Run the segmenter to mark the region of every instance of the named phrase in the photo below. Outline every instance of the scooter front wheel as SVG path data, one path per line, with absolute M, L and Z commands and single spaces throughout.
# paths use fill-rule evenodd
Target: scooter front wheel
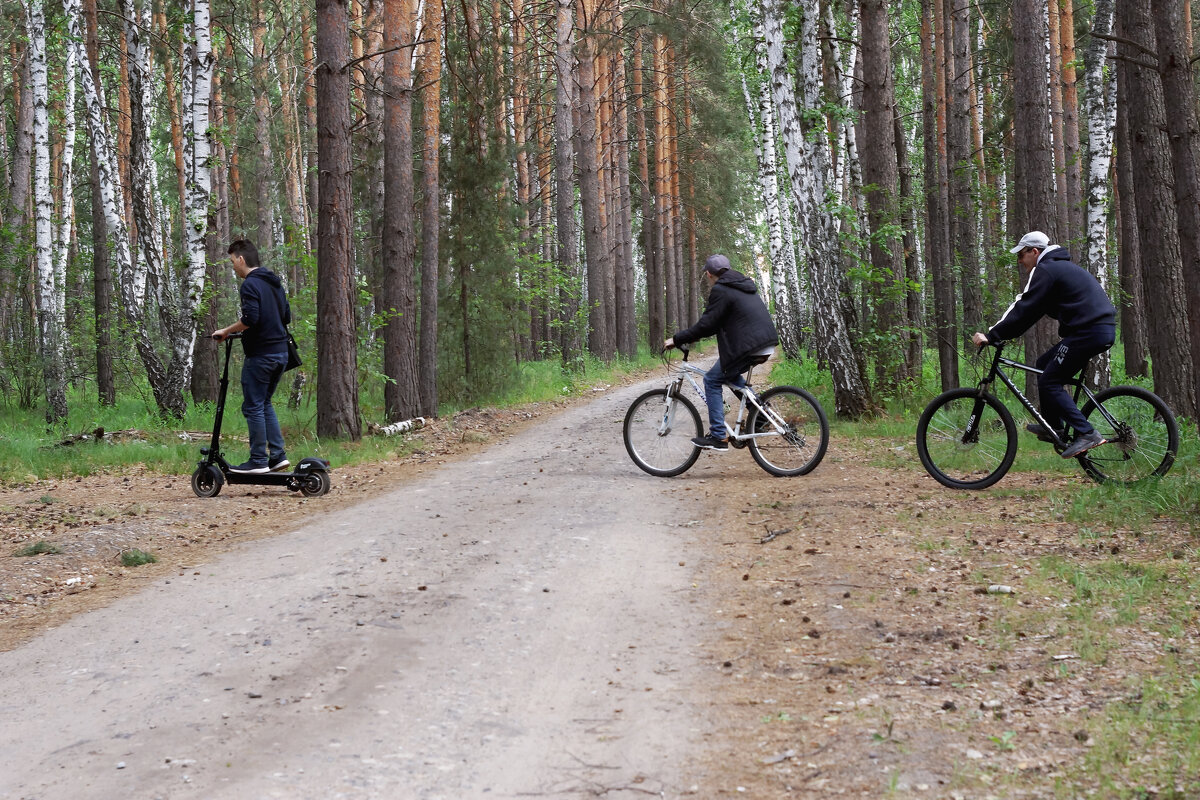
M 323 470 L 315 470 L 301 479 L 299 489 L 302 495 L 306 497 L 318 497 L 323 495 L 328 492 L 331 487 L 331 480 L 327 472 Z
M 198 497 L 204 498 L 218 496 L 224 484 L 224 477 L 220 468 L 213 464 L 207 465 L 201 464 L 193 473 L 191 479 L 191 485 L 194 492 Z

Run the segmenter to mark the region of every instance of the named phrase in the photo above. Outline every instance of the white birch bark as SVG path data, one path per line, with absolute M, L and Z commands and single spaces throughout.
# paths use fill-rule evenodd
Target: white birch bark
M 206 273 L 206 244 L 209 206 L 212 187 L 210 163 L 212 151 L 209 111 L 212 91 L 214 60 L 211 37 L 211 12 L 209 0 L 192 0 L 192 14 L 188 24 L 183 66 L 184 98 L 184 151 L 186 196 L 182 198 L 186 225 L 186 264 L 180 294 L 179 325 L 172 335 L 172 366 L 177 365 L 183 387 L 189 384 L 196 331 L 196 314 L 204 288 Z
M 67 263 L 70 251 L 71 239 L 75 218 L 73 191 L 73 164 L 76 133 L 76 61 L 73 49 L 67 48 L 65 55 L 63 115 L 64 139 L 61 161 L 60 181 L 62 202 L 59 229 L 55 245 L 54 259 L 55 289 L 55 315 L 59 329 L 65 331 L 65 294 Z
M 814 307 L 813 318 L 818 357 L 830 368 L 834 383 L 836 412 L 841 416 L 857 418 L 866 412 L 868 401 L 865 383 L 852 347 L 842 306 L 840 257 L 837 232 L 829 205 L 831 176 L 829 139 L 819 130 L 806 141 L 797 107 L 815 108 L 819 106 L 820 56 L 816 22 L 818 12 L 816 0 L 802 0 L 798 71 L 800 98 L 792 91 L 793 77 L 788 67 L 784 47 L 781 0 L 763 0 L 762 7 L 764 32 L 773 98 L 778 111 L 789 176 L 802 227 L 801 234 L 813 293 Z
M 1112 32 L 1115 4 L 1113 0 L 1096 0 L 1094 13 L 1093 32 L 1084 53 L 1085 112 L 1088 126 L 1088 169 L 1086 205 L 1087 268 L 1107 287 L 1107 211 L 1112 153 L 1116 119 L 1116 105 L 1108 98 L 1105 74 L 1108 46 L 1107 36 Z
M 33 105 L 33 174 L 35 217 L 35 245 L 37 288 L 37 313 L 40 353 L 47 400 L 46 421 L 55 422 L 65 417 L 67 413 L 63 375 L 63 338 L 56 312 L 56 297 L 59 291 L 55 280 L 53 252 L 53 200 L 51 192 L 51 164 L 49 142 L 49 93 L 46 48 L 46 28 L 44 0 L 30 0 L 25 10 L 29 42 L 27 52 L 30 68 L 30 88 Z
M 132 276 L 135 297 L 140 311 L 144 306 L 148 282 L 161 280 L 162 273 L 162 232 L 158 217 L 155 197 L 157 193 L 156 167 L 150 145 L 149 111 L 151 107 L 149 59 L 149 1 L 145 1 L 143 10 L 137 10 L 134 0 L 120 0 L 128 45 L 130 110 L 131 118 L 130 184 L 133 210 L 138 232 L 137 266 Z M 157 295 L 157 282 L 150 290 Z
M 128 324 L 127 333 L 134 341 L 160 409 L 166 410 L 162 388 L 165 384 L 165 372 L 150 339 L 142 316 L 134 271 L 134 265 L 124 213 L 123 189 L 118 173 L 113 136 L 108 127 L 103 87 L 94 81 L 86 53 L 81 0 L 64 0 L 63 6 L 68 25 L 70 47 L 74 50 L 78 76 L 85 101 L 88 132 L 95 149 L 102 204 L 112 247 L 111 254 L 117 266 L 120 306 Z

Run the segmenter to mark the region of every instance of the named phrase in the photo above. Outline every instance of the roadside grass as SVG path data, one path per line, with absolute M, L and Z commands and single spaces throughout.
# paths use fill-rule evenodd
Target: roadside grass
M 41 408 L 21 409 L 9 404 L 0 405 L 0 485 L 31 483 L 40 479 L 82 476 L 141 468 L 164 474 L 186 474 L 192 470 L 209 438 L 182 437 L 182 433 L 211 434 L 215 406 L 207 403 L 191 404 L 183 420 L 164 421 L 156 414 L 148 390 L 125 392 L 114 407 L 98 406 L 90 385 L 72 390 L 68 398 L 69 415 L 64 422 L 48 427 Z M 314 392 L 306 390 L 297 409 L 287 407 L 288 384 L 278 390 L 275 405 L 290 457 L 310 455 L 329 459 L 335 466 L 376 461 L 405 455 L 420 447 L 420 430 L 401 436 L 365 436 L 358 441 L 323 438 L 315 435 L 316 407 Z M 615 361 L 610 366 L 586 357 L 578 371 L 566 371 L 557 359 L 522 363 L 518 380 L 508 392 L 485 400 L 481 405 L 503 408 L 579 395 L 616 380 L 625 374 L 652 366 L 658 360 L 644 346 L 636 359 Z M 246 425 L 240 412 L 241 394 L 236 374 L 231 379 L 223 423 L 221 450 L 239 459 L 246 446 Z M 381 386 L 361 395 L 363 421 L 384 421 Z M 63 444 L 79 434 L 90 434 L 102 427 L 106 436 Z M 443 420 L 464 409 L 444 403 L 439 410 Z M 137 431 L 130 435 L 112 436 L 118 431 Z
M 134 567 L 158 562 L 158 558 L 151 553 L 135 548 L 121 551 L 120 559 L 123 566 L 128 567 Z
M 12 554 L 17 557 L 30 557 L 43 554 L 48 555 L 60 554 L 64 551 L 58 546 L 44 540 L 40 540 L 32 544 L 19 549 Z

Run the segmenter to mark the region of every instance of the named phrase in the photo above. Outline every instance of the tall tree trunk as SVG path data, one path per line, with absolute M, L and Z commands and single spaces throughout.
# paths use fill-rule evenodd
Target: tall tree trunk
M 1144 299 L 1141 260 L 1141 248 L 1134 183 L 1128 112 L 1128 75 L 1125 69 L 1116 68 L 1118 91 L 1116 106 L 1116 190 L 1119 293 L 1117 303 L 1126 376 L 1144 378 L 1149 376 L 1146 311 Z
M 1058 203 L 1055 194 L 1055 163 L 1051 140 L 1048 78 L 1045 55 L 1046 27 L 1046 0 L 1014 0 L 1012 15 L 1014 38 L 1014 73 L 1013 88 L 1015 107 L 1014 200 L 1011 220 L 1015 236 L 1033 229 L 1045 231 L 1052 243 L 1058 242 L 1061 235 Z M 1045 320 L 1031 328 L 1024 338 L 1028 358 L 1034 358 L 1050 347 L 1053 341 L 1054 330 L 1049 321 Z M 1036 400 L 1037 390 L 1036 381 L 1032 373 L 1026 380 L 1026 395 Z
M 56 284 L 53 241 L 53 201 L 51 193 L 51 164 L 49 140 L 49 97 L 44 0 L 30 0 L 26 9 L 26 21 L 29 40 L 27 55 L 30 65 L 30 82 L 28 90 L 33 99 L 33 174 L 36 238 L 37 314 L 39 353 L 47 402 L 46 421 L 55 423 L 66 418 L 67 412 L 64 373 L 64 350 L 63 331 L 58 318 L 56 297 L 60 289 Z
M 116 405 L 116 389 L 113 365 L 114 351 L 111 340 L 112 320 L 112 276 L 109 249 L 107 219 L 100 186 L 99 156 L 94 138 L 89 136 L 89 150 L 91 158 L 90 180 L 92 200 L 92 255 L 94 320 L 96 341 L 96 368 L 98 401 L 103 407 Z M 100 82 L 99 59 L 98 16 L 96 0 L 83 0 L 84 23 L 86 31 L 86 50 L 88 67 L 95 85 Z
M 905 353 L 894 345 L 901 340 L 904 317 L 901 302 L 905 295 L 904 252 L 899 237 L 885 233 L 901 224 L 898 197 L 899 170 L 895 137 L 895 101 L 891 79 L 892 69 L 888 22 L 888 7 L 884 0 L 861 0 L 860 10 L 863 63 L 863 118 L 864 138 L 873 145 L 863 150 L 861 166 L 867 205 L 875 312 L 874 325 L 875 341 L 879 343 L 874 354 L 877 386 L 888 393 L 893 392 L 904 377 Z
M 222 297 L 221 280 L 227 273 L 227 245 L 231 242 L 230 231 L 228 176 L 224 136 L 213 136 L 212 163 L 212 191 L 213 201 L 210 205 L 207 229 L 207 261 L 204 299 L 199 316 L 198 329 L 202 335 L 197 337 L 193 352 L 192 395 L 194 402 L 215 403 L 218 391 L 219 345 L 205 334 L 220 327 Z M 214 73 L 212 91 L 212 130 L 224 133 L 224 108 L 219 73 Z
M 383 13 L 384 45 L 384 173 L 385 193 L 382 247 L 384 272 L 383 287 L 384 308 L 378 309 L 388 317 L 383 329 L 384 349 L 384 372 L 388 379 L 384 389 L 386 413 L 390 421 L 401 421 L 418 415 L 420 411 L 418 339 L 414 270 L 415 246 L 413 220 L 412 54 L 411 49 L 415 36 L 415 9 L 410 0 L 384 0 Z
M 624 50 L 619 48 L 614 55 L 614 87 L 616 154 L 616 177 L 618 200 L 618 208 L 616 213 L 617 231 L 616 245 L 619 249 L 616 272 L 616 297 L 615 320 L 617 337 L 616 346 L 621 356 L 632 359 L 637 353 L 637 329 L 632 231 L 632 196 L 630 182 L 630 168 L 628 102 L 628 88 Z M 615 17 L 615 28 L 622 33 L 626 30 L 619 9 Z
M 974 187 L 977 176 L 971 152 L 970 123 L 972 114 L 969 9 L 967 0 L 946 0 L 947 8 L 953 12 L 946 15 L 946 26 L 949 33 L 947 44 L 954 52 L 946 61 L 951 65 L 948 75 L 948 88 L 952 93 L 947 125 L 950 220 L 954 262 L 957 266 L 962 297 L 962 322 L 964 330 L 974 331 L 982 327 L 982 296 L 980 284 L 977 215 Z
M 1070 228 L 1067 181 L 1067 155 L 1064 143 L 1064 99 L 1062 77 L 1064 64 L 1061 46 L 1061 17 L 1059 0 L 1047 0 L 1046 15 L 1049 37 L 1049 71 L 1051 139 L 1055 166 L 1055 198 L 1058 206 L 1059 240 L 1064 245 L 1070 245 L 1075 234 Z M 1070 3 L 1074 0 L 1063 0 Z
M 1158 50 L 1158 63 L 1162 78 L 1164 96 L 1172 98 L 1166 109 L 1175 181 L 1175 206 L 1178 212 L 1181 281 L 1186 291 L 1185 313 L 1191 322 L 1184 325 L 1190 336 L 1192 379 L 1190 411 L 1183 412 L 1193 417 L 1200 401 L 1200 170 L 1197 165 L 1199 131 L 1196 112 L 1196 95 L 1191 68 L 1191 49 L 1186 38 L 1184 0 L 1151 0 Z
M 420 300 L 421 306 L 419 357 L 421 413 L 426 416 L 437 416 L 438 409 L 437 364 L 437 324 L 439 281 L 440 192 L 439 185 L 439 153 L 440 137 L 442 0 L 425 0 L 423 38 L 427 40 L 423 46 L 422 67 L 423 148 L 422 167 L 422 240 Z
M 1116 13 L 1119 62 L 1118 68 L 1127 71 L 1130 137 L 1135 179 L 1134 190 L 1140 227 L 1141 261 L 1147 313 L 1147 327 L 1155 390 L 1179 415 L 1192 417 L 1195 409 L 1186 288 L 1183 279 L 1178 208 L 1176 204 L 1176 177 L 1172 158 L 1162 79 L 1155 68 L 1146 65 L 1148 54 L 1156 52 L 1156 37 L 1148 0 L 1120 0 Z
M 355 319 L 355 281 L 352 253 L 352 204 L 350 136 L 349 24 L 346 0 L 317 0 L 316 28 L 317 136 L 319 177 L 317 331 L 318 371 L 317 400 L 317 433 L 321 436 L 347 436 L 356 440 L 361 436 L 357 374 L 357 335 Z
M 266 42 L 266 24 L 261 0 L 253 0 L 252 6 L 253 22 L 253 76 L 252 80 L 254 99 L 255 129 L 259 160 L 255 184 L 257 191 L 257 229 L 256 236 L 259 247 L 269 253 L 275 249 L 275 226 L 276 182 L 270 124 L 271 112 L 271 99 L 268 86 L 269 59 Z
M 806 143 L 797 107 L 815 107 L 819 101 L 817 83 L 820 72 L 817 62 L 819 53 L 816 33 L 817 9 L 815 0 L 803 0 L 797 73 L 801 89 L 799 99 L 792 92 L 793 81 L 785 59 L 783 35 L 783 9 L 779 0 L 765 0 L 763 4 L 764 31 L 771 73 L 772 91 L 779 114 L 792 189 L 803 224 L 802 235 L 811 276 L 815 307 L 823 312 L 814 314 L 815 333 L 818 352 L 833 375 L 836 414 L 851 419 L 862 417 L 870 409 L 868 390 L 850 340 L 849 326 L 842 311 L 841 273 L 834 222 L 825 202 L 829 185 L 830 164 L 827 137 L 815 135 Z
M 1060 7 L 1061 80 L 1063 96 L 1063 131 L 1066 166 L 1065 177 L 1066 181 L 1067 217 L 1064 223 L 1067 227 L 1067 239 L 1073 243 L 1081 241 L 1085 233 L 1084 203 L 1081 173 L 1081 149 L 1079 123 L 1079 111 L 1074 24 L 1074 0 L 1059 0 Z
M 581 347 L 577 317 L 579 308 L 578 243 L 574 211 L 573 150 L 574 132 L 572 83 L 574 79 L 573 56 L 574 0 L 557 0 L 555 65 L 557 85 L 555 99 L 555 152 L 556 222 L 558 245 L 558 263 L 561 285 L 561 325 L 562 329 L 561 356 L 564 366 L 573 367 L 579 358 Z
M 648 342 L 652 352 L 657 352 L 666 337 L 660 271 L 656 249 L 655 185 L 650 167 L 650 156 L 651 144 L 645 110 L 645 90 L 643 53 L 647 43 L 644 33 L 639 32 L 634 40 L 633 85 L 634 113 L 639 155 L 639 170 L 642 206 L 641 213 L 643 240 L 644 269 L 646 286 Z
M 934 287 L 934 331 L 939 357 L 939 372 L 943 391 L 958 386 L 958 341 L 953 284 L 950 274 L 947 208 L 941 186 L 941 143 L 939 120 L 944 84 L 937 60 L 942 48 L 934 34 L 936 19 L 940 17 L 940 0 L 922 0 L 922 81 L 924 166 L 927 227 L 926 232 L 926 259 Z
M 611 361 L 613 353 L 613 338 L 609 329 L 605 312 L 606 284 L 612 271 L 610 254 L 605 246 L 601 205 L 601 189 L 597 151 L 597 141 L 599 137 L 599 116 L 596 92 L 595 50 L 591 31 L 595 9 L 590 0 L 579 0 L 577 11 L 582 29 L 577 46 L 577 71 L 579 126 L 576 137 L 576 148 L 583 221 L 588 307 L 588 350 L 591 355 L 606 362 Z

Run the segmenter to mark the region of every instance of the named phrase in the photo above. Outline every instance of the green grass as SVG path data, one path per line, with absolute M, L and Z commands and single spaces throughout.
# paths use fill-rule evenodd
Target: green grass
M 191 405 L 183 420 L 165 422 L 157 415 L 147 392 L 125 394 L 114 407 L 98 406 L 90 388 L 71 391 L 68 400 L 69 415 L 63 423 L 47 428 L 41 407 L 26 411 L 9 405 L 0 406 L 0 485 L 28 483 L 41 479 L 115 472 L 140 468 L 167 474 L 188 474 L 200 458 L 199 451 L 208 441 L 180 439 L 180 431 L 211 432 L 215 408 L 210 404 Z M 316 406 L 313 391 L 306 390 L 299 409 L 287 408 L 287 384 L 276 393 L 275 405 L 290 457 L 313 455 L 331 460 L 335 466 L 376 461 L 405 455 L 419 445 L 420 431 L 408 436 L 365 436 L 359 441 L 322 438 L 315 435 Z M 643 347 L 639 357 L 607 365 L 585 357 L 581 371 L 565 371 L 557 360 L 523 363 L 519 368 L 520 376 L 509 392 L 482 401 L 484 406 L 509 407 L 585 394 L 595 387 L 613 383 L 625 373 L 656 364 L 658 358 Z M 240 412 L 241 391 L 235 375 L 231 380 L 222 430 L 222 451 L 236 462 L 246 450 L 246 424 Z M 383 422 L 382 389 L 361 395 L 363 421 Z M 73 435 L 92 432 L 100 426 L 107 432 L 138 430 L 138 437 L 89 439 L 66 446 L 59 444 Z M 442 417 L 451 417 L 461 409 L 444 403 L 439 410 Z
M 151 553 L 135 548 L 127 550 L 121 552 L 120 558 L 122 565 L 126 567 L 134 567 L 157 562 L 158 558 Z
M 13 553 L 15 557 L 28 557 L 46 554 L 52 555 L 62 553 L 61 548 L 54 544 L 42 540 L 22 548 Z

